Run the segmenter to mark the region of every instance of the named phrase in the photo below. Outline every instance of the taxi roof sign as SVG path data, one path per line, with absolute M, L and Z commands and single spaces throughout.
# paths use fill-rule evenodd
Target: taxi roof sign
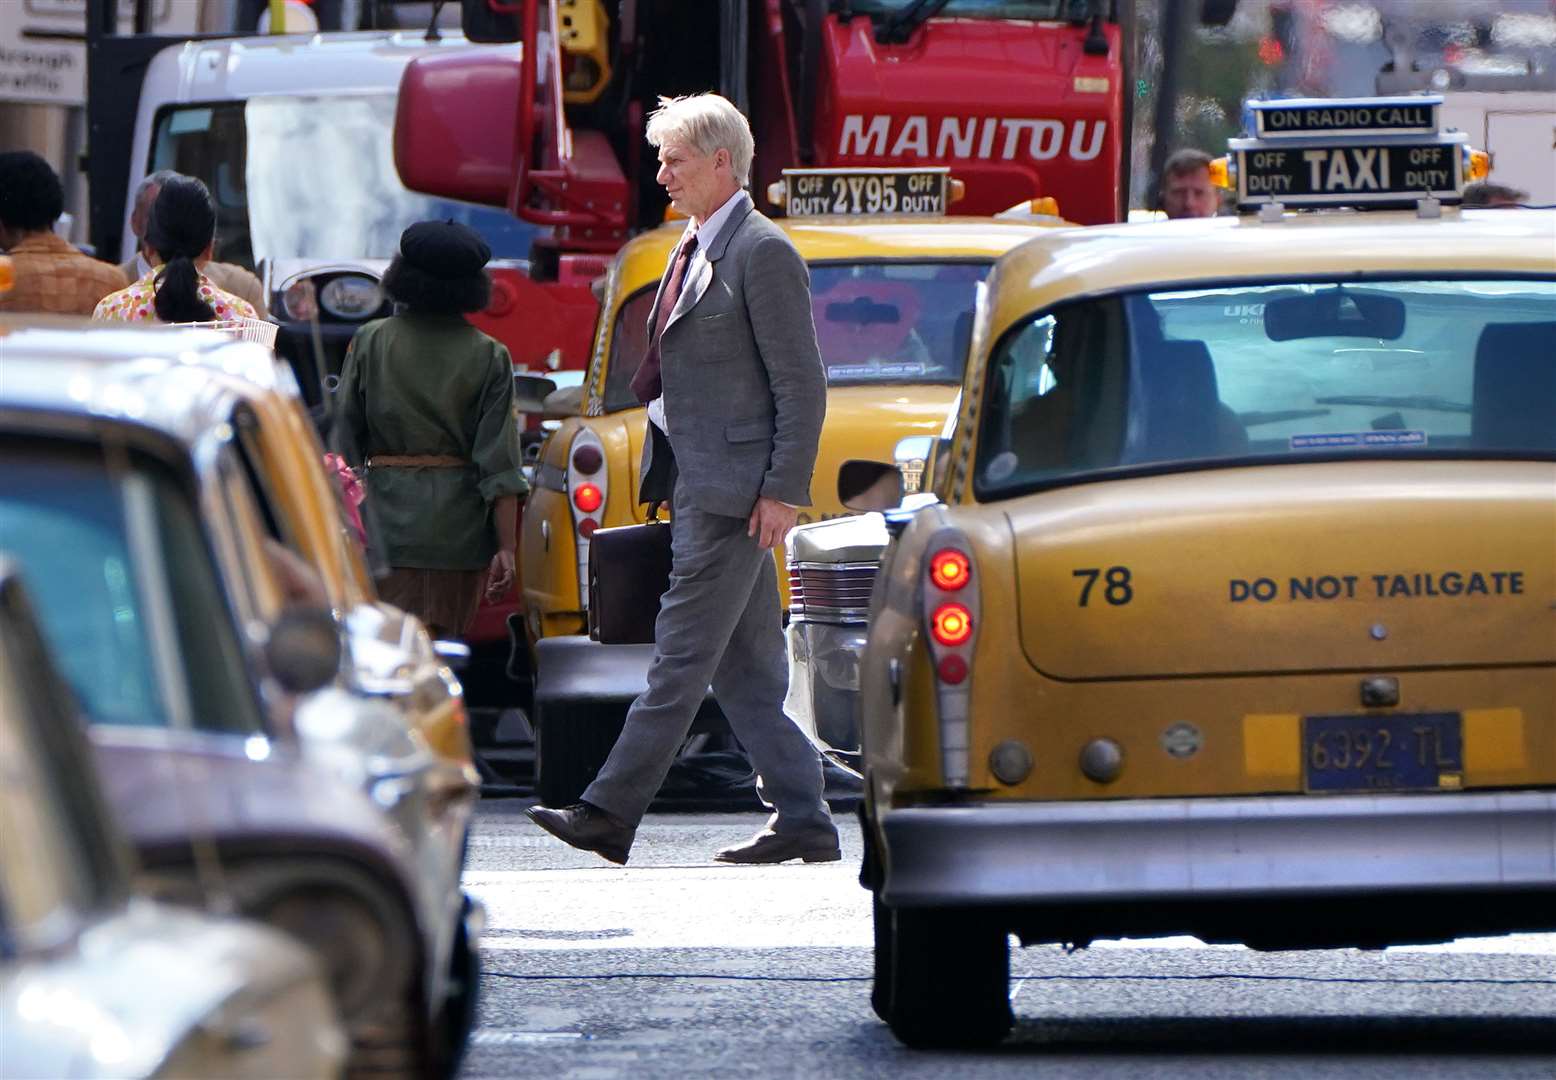
M 881 215 L 946 216 L 950 203 L 958 197 L 960 182 L 951 178 L 949 168 L 944 166 L 880 167 L 783 169 L 782 180 L 768 187 L 769 200 L 782 206 L 790 217 Z
M 1419 134 L 1436 135 L 1440 128 L 1441 96 L 1413 96 L 1357 100 L 1313 99 L 1283 99 L 1248 102 L 1247 107 L 1253 121 L 1248 125 L 1255 138 L 1269 139 L 1311 136 Z
M 1436 96 L 1359 99 L 1297 99 L 1248 102 L 1245 115 L 1255 137 L 1229 140 L 1231 176 L 1240 210 L 1278 204 L 1285 207 L 1393 207 L 1417 205 L 1425 200 L 1456 204 L 1462 200 L 1470 158 L 1467 136 L 1460 132 L 1438 133 L 1443 98 Z

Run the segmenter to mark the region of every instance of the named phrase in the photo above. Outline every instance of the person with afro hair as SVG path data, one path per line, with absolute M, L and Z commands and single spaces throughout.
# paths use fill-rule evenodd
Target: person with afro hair
M 0 245 L 12 258 L 15 281 L 12 290 L 0 296 L 0 312 L 90 315 L 100 300 L 128 284 L 123 274 L 115 267 L 84 254 L 55 232 L 53 227 L 64 211 L 63 185 L 49 163 L 31 151 L 0 152 Z
M 528 490 L 520 468 L 511 358 L 506 346 L 471 326 L 465 316 L 486 307 L 492 286 L 484 268 L 492 252 L 476 231 L 455 222 L 425 221 L 407 228 L 382 283 L 397 313 L 362 325 L 350 343 L 335 396 L 334 446 L 351 467 L 364 474 L 374 544 L 390 572 L 378 582 L 381 599 L 421 618 L 436 638 L 462 636 L 484 594 L 496 600 L 514 586 L 519 498 Z

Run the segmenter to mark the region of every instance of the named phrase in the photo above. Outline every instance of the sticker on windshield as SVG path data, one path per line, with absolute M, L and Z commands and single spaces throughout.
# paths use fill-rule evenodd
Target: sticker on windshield
M 1292 451 L 1325 449 L 1415 447 L 1428 445 L 1427 432 L 1420 430 L 1383 430 L 1345 433 L 1301 434 L 1290 436 L 1289 446 Z
M 830 379 L 909 379 L 922 378 L 930 374 L 929 366 L 922 362 L 883 362 L 879 363 L 845 363 L 828 365 L 827 372 Z

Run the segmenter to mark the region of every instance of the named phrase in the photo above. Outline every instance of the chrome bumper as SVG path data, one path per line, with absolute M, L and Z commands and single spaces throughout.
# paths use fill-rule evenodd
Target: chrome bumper
M 859 660 L 867 639 L 868 628 L 863 625 L 842 625 L 799 621 L 790 623 L 786 631 L 789 661 L 789 687 L 784 709 L 818 749 L 842 768 L 857 774 L 860 740 L 859 717 Z
M 894 906 L 1064 904 L 1320 897 L 1381 891 L 1424 893 L 1492 889 L 1556 890 L 1556 792 L 1523 792 L 1374 796 L 1285 796 L 1071 803 L 1011 803 L 973 807 L 931 807 L 890 810 L 880 815 L 885 850 L 882 900 Z

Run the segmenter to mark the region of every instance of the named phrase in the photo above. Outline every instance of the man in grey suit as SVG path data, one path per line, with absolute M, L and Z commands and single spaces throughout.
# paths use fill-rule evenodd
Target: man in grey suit
M 754 148 L 747 120 L 726 99 L 708 94 L 663 101 L 648 121 L 647 140 L 658 149 L 661 182 L 675 207 L 690 218 L 649 315 L 649 348 L 632 383 L 650 418 L 639 483 L 642 501 L 670 500 L 673 508 L 672 573 L 655 626 L 655 651 L 645 692 L 633 702 L 612 753 L 577 805 L 563 809 L 531 808 L 529 817 L 560 840 L 625 864 L 638 823 L 655 796 L 709 686 L 759 773 L 758 791 L 775 814 L 756 838 L 716 854 L 724 862 L 834 861 L 840 858 L 838 835 L 823 799 L 820 757 L 781 707 L 787 688 L 787 663 L 772 550 L 796 523 L 798 507 L 807 504 L 825 406 L 825 375 L 815 337 L 806 265 L 785 235 L 754 208 L 745 190 Z

